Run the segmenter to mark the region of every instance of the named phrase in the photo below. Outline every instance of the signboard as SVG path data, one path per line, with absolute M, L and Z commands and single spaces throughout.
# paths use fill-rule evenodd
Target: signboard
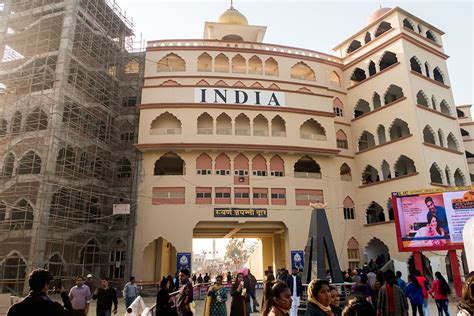
M 113 204 L 113 215 L 128 214 L 130 214 L 130 204 Z
M 451 250 L 463 248 L 463 229 L 467 221 L 474 216 L 474 194 L 473 187 L 459 187 L 454 188 L 435 190 L 428 190 L 397 192 L 392 193 L 392 202 L 395 214 L 398 246 L 400 251 L 406 251 L 410 252 L 428 250 Z
M 245 89 L 245 90 L 221 88 L 217 89 L 211 88 L 195 88 L 195 102 L 198 103 L 225 104 L 236 104 L 260 106 L 285 106 L 285 94 L 280 91 L 256 90 Z
M 191 253 L 187 252 L 180 252 L 178 253 L 177 254 L 177 270 L 175 271 L 179 272 L 182 269 L 189 269 L 190 273 L 191 271 Z
M 291 252 L 291 264 L 292 268 L 296 267 L 299 271 L 300 269 L 302 270 L 304 266 L 304 251 L 302 250 L 294 250 L 292 251 Z
M 247 217 L 266 218 L 267 216 L 267 209 L 263 208 L 214 208 L 214 217 Z

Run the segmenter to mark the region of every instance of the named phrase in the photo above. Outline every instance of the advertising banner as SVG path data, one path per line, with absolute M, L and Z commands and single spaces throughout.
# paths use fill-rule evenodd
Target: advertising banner
M 474 216 L 474 192 L 471 187 L 460 187 L 437 190 L 431 190 L 400 192 L 396 192 L 392 193 L 392 201 L 395 214 L 399 251 L 405 251 L 442 250 L 463 249 L 463 229 L 467 221 Z
M 188 268 L 191 273 L 191 253 L 187 252 L 181 252 L 177 253 L 177 270 L 178 272 L 182 269 L 186 268 L 187 270 Z
M 294 250 L 292 251 L 291 252 L 291 264 L 292 268 L 295 267 L 299 270 L 304 268 L 304 251 L 302 250 Z

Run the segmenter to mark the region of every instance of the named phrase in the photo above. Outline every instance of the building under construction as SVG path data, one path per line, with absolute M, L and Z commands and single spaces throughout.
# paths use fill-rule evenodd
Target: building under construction
M 116 4 L 108 0 L 5 0 L 1 2 L 0 39 L 0 167 L 0 287 L 4 293 L 21 293 L 26 291 L 25 279 L 29 271 L 38 267 L 46 267 L 68 287 L 75 275 L 92 274 L 96 277 L 106 276 L 116 281 L 117 286 L 129 275 L 134 221 L 136 176 L 139 160 L 138 154 L 132 146 L 136 138 L 137 114 L 135 106 L 140 99 L 143 56 L 138 45 L 134 45 L 132 25 Z M 130 204 L 131 213 L 126 215 L 127 207 L 121 207 L 122 214 L 113 214 L 113 204 Z

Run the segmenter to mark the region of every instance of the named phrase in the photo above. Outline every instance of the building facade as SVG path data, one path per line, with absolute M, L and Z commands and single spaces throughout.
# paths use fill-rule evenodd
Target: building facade
M 4 0 L 2 4 L 0 32 L 0 150 L 1 164 L 0 189 L 0 287 L 4 293 L 21 293 L 29 289 L 24 285 L 27 273 L 38 267 L 46 267 L 69 288 L 75 276 L 90 274 L 97 278 L 107 276 L 120 284 L 130 274 L 131 264 L 127 263 L 131 258 L 133 217 L 125 214 L 114 215 L 113 204 L 131 204 L 134 210 L 136 172 L 138 153 L 132 145 L 136 140 L 137 114 L 134 107 L 140 99 L 143 63 L 143 53 L 133 51 L 133 38 L 132 25 L 113 2 L 101 0 L 61 0 L 28 1 Z

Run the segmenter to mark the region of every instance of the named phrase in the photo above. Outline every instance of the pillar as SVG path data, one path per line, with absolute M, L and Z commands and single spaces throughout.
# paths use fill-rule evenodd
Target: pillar
M 449 250 L 448 252 L 451 265 L 451 271 L 457 297 L 461 297 L 462 289 L 462 285 L 460 272 L 458 259 L 457 257 L 456 250 Z
M 420 252 L 414 252 L 413 255 L 414 263 L 416 271 L 417 270 L 419 270 L 422 275 L 424 274 L 423 267 L 422 257 L 422 253 Z
M 276 268 L 274 263 L 273 244 L 273 238 L 271 237 L 263 237 L 262 239 L 261 237 L 262 245 L 262 257 L 263 271 L 268 270 L 268 267 L 272 267 L 274 273 L 276 272 Z

